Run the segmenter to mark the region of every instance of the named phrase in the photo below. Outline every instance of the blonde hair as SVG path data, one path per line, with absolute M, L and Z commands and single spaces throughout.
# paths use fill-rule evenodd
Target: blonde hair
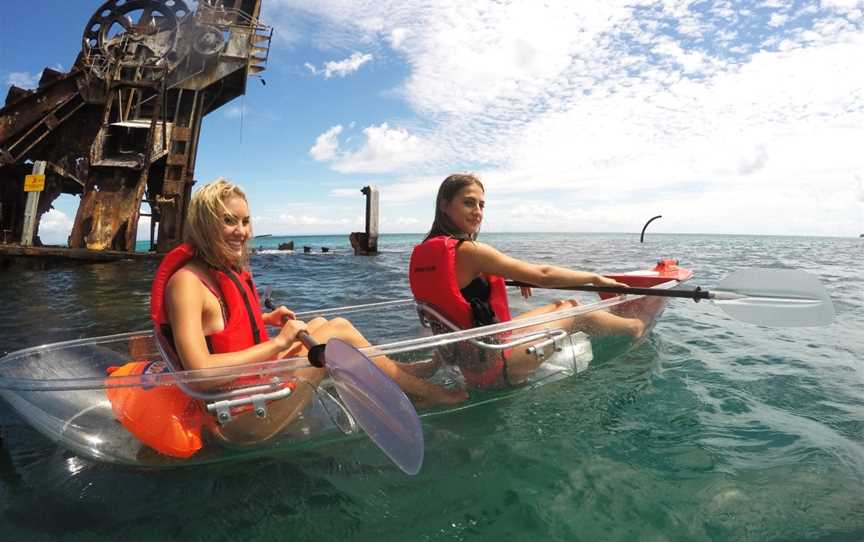
M 223 227 L 232 220 L 240 220 L 227 207 L 226 202 L 232 198 L 240 198 L 249 205 L 246 196 L 242 189 L 225 178 L 221 177 L 198 189 L 193 195 L 189 205 L 185 235 L 185 240 L 196 250 L 197 256 L 210 266 L 219 269 L 225 269 L 234 267 L 247 268 L 249 260 L 249 252 L 248 245 L 244 245 L 242 259 L 237 262 L 223 236 Z

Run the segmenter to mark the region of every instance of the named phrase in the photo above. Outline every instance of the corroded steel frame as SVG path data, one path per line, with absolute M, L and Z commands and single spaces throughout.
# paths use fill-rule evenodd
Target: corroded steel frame
M 195 162 L 203 117 L 245 92 L 247 77 L 259 74 L 266 67 L 272 30 L 258 21 L 262 0 L 201 0 L 193 13 L 182 0 L 108 0 L 102 4 L 85 26 L 79 57 L 68 74 L 46 68 L 37 89 L 30 91 L 12 86 L 0 114 L 0 243 L 19 243 L 22 231 L 23 173 L 31 161 L 42 160 L 48 163 L 46 190 L 39 198 L 39 219 L 61 193 L 82 195 L 68 242 L 69 247 L 103 251 L 134 251 L 140 217 L 149 215 L 151 248 L 164 253 L 182 240 L 186 213 L 194 178 Z M 141 213 L 141 203 L 147 203 L 150 213 Z

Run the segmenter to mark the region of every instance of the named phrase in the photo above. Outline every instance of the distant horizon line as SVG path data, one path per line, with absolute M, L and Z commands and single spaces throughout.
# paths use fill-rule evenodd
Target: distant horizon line
M 695 232 L 679 232 L 675 233 L 665 232 L 646 232 L 645 238 L 656 235 L 714 236 L 744 236 L 777 237 L 826 238 L 836 238 L 840 239 L 859 238 L 864 234 L 839 235 L 815 234 L 788 234 L 766 233 L 717 233 Z M 482 240 L 482 235 L 534 235 L 541 234 L 564 235 L 629 235 L 640 236 L 640 233 L 614 231 L 602 232 L 568 231 L 555 232 L 545 231 L 483 231 L 477 239 Z M 263 233 L 254 235 L 250 240 L 256 237 L 338 237 L 343 236 L 348 237 L 351 233 L 313 233 L 291 234 Z M 425 236 L 428 232 L 390 232 L 386 233 L 379 233 L 379 237 L 388 236 Z
M 763 237 L 808 238 L 833 239 L 864 239 L 864 233 L 857 235 L 853 234 L 848 236 L 840 235 L 800 234 L 776 234 L 754 233 L 716 233 L 684 232 L 679 233 L 655 232 L 645 237 L 661 235 L 672 236 L 686 236 Z M 482 234 L 495 235 L 535 235 L 539 234 L 550 235 L 628 235 L 639 236 L 639 233 L 627 232 L 553 232 L 543 231 L 499 232 L 483 232 L 478 240 L 482 240 Z M 347 239 L 350 234 L 346 233 L 323 233 L 281 234 L 271 233 L 273 234 L 258 234 L 249 239 L 250 243 L 257 237 L 270 239 L 277 238 L 289 238 L 328 237 L 343 237 Z M 427 232 L 404 232 L 400 233 L 380 233 L 378 237 L 397 236 L 424 236 Z M 67 246 L 66 243 L 59 243 L 45 242 L 46 245 L 59 246 Z M 137 239 L 136 244 L 149 242 L 149 239 Z

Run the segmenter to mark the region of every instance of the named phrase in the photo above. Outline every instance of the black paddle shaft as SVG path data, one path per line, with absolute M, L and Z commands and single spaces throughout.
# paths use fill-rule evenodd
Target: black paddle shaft
M 616 294 L 625 294 L 670 297 L 687 298 L 692 299 L 697 302 L 702 299 L 711 299 L 713 296 L 712 292 L 697 287 L 691 290 L 671 289 L 663 289 L 632 287 L 581 285 L 579 286 L 572 286 L 552 287 L 549 289 L 566 290 L 607 293 Z M 510 286 L 538 288 L 543 288 L 523 282 L 515 281 L 506 281 L 506 285 Z
M 325 345 L 317 342 L 305 331 L 301 331 L 297 334 L 297 338 L 307 347 L 308 351 L 307 357 L 311 365 L 319 368 L 324 367 L 326 363 L 325 352 Z
M 324 367 L 326 363 L 325 352 L 325 345 L 320 344 L 316 341 L 305 331 L 301 331 L 297 334 L 297 338 L 307 347 L 308 351 L 307 357 L 311 365 L 319 368 Z M 275 305 L 270 297 L 269 289 L 265 295 L 264 302 L 265 307 L 271 311 L 275 309 Z

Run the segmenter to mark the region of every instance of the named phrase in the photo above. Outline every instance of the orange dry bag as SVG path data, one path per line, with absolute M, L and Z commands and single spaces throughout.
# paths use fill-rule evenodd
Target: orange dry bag
M 122 387 L 112 386 L 110 379 L 114 377 L 152 375 L 162 373 L 166 368 L 164 362 L 132 361 L 120 367 L 109 369 L 109 377 L 106 381 L 106 392 L 115 416 L 129 432 L 146 445 L 163 454 L 174 457 L 188 458 L 202 448 L 202 427 L 211 422 L 212 417 L 203 411 L 200 402 L 190 397 L 175 385 L 165 385 Z

